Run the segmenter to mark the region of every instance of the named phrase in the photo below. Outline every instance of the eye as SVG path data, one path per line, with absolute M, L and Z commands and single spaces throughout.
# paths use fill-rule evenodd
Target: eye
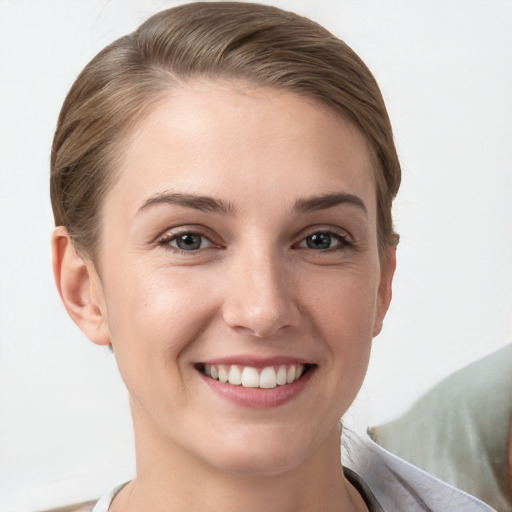
M 214 244 L 206 237 L 200 233 L 192 232 L 183 232 L 160 240 L 158 244 L 165 246 L 170 246 L 180 250 L 189 252 L 212 247 Z
M 345 247 L 350 245 L 346 236 L 340 233 L 336 233 L 327 231 L 320 231 L 311 234 L 301 240 L 298 246 L 319 251 Z

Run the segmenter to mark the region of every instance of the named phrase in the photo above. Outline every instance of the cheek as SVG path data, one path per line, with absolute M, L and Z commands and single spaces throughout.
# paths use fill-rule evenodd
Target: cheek
M 135 404 L 139 404 L 145 409 L 152 404 L 168 404 L 163 409 L 187 406 L 187 395 L 169 393 L 168 389 L 181 389 L 183 385 L 182 378 L 183 364 L 186 360 L 187 351 L 207 328 L 212 308 L 211 297 L 196 279 L 173 272 L 135 272 L 131 271 L 129 282 L 120 278 L 115 282 L 110 283 L 107 299 L 112 344 L 118 367 L 124 382 Z M 113 272 L 109 275 L 122 276 L 123 272 Z
M 175 272 L 164 272 L 160 271 L 130 271 L 130 281 L 120 278 L 109 286 L 107 298 L 109 327 L 112 335 L 112 343 L 117 355 L 135 356 L 145 359 L 157 359 L 174 357 L 182 351 L 191 340 L 196 339 L 204 328 L 204 323 L 208 321 L 209 313 L 213 306 L 206 282 L 190 273 Z M 124 273 L 114 271 L 111 275 L 118 276 Z
M 310 316 L 315 321 L 314 328 L 321 336 L 326 346 L 329 355 L 325 363 L 331 374 L 334 387 L 333 393 L 343 393 L 345 401 L 350 401 L 357 394 L 367 369 L 373 337 L 373 329 L 377 306 L 378 276 L 370 270 L 354 269 L 354 272 L 341 272 L 328 280 L 316 280 L 314 287 L 311 291 L 310 304 L 314 310 Z
M 367 370 L 372 343 L 373 322 L 375 317 L 377 288 L 375 279 L 367 272 L 355 268 L 350 273 L 344 269 L 334 273 L 327 279 L 317 279 L 309 294 L 309 318 L 313 319 L 313 335 L 317 343 L 322 343 L 324 348 L 320 362 L 323 378 L 323 396 L 331 398 L 326 403 L 325 415 L 335 423 L 343 416 L 359 392 Z M 321 403 L 314 405 L 319 410 Z
M 378 273 L 370 267 L 364 268 L 342 269 L 338 272 L 334 272 L 322 279 L 311 279 L 312 286 L 309 287 L 309 304 L 316 312 L 310 316 L 315 319 L 318 329 L 329 332 L 331 341 L 335 341 L 337 336 L 346 343 L 357 343 L 364 339 L 371 340 L 377 305 Z

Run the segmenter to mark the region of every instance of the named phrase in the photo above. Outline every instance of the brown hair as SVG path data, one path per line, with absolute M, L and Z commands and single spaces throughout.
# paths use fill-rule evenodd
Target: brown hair
M 289 90 L 321 101 L 352 122 L 366 137 L 373 155 L 377 195 L 378 237 L 381 256 L 385 246 L 398 242 L 392 226 L 391 205 L 400 185 L 401 173 L 388 115 L 377 83 L 364 63 L 346 44 L 315 23 L 298 15 L 265 5 L 233 2 L 205 2 L 188 4 L 163 11 L 151 17 L 134 32 L 115 41 L 99 53 L 83 70 L 71 88 L 62 107 L 53 143 L 51 161 L 51 195 L 55 224 L 66 226 L 77 249 L 94 258 L 98 256 L 101 221 L 100 211 L 103 199 L 116 178 L 115 170 L 122 156 L 121 145 L 124 136 L 170 88 L 185 80 L 196 78 L 221 78 L 241 80 L 255 85 Z

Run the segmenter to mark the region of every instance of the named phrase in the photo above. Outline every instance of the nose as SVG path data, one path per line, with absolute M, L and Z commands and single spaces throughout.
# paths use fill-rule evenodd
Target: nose
M 240 257 L 235 265 L 229 271 L 230 276 L 225 282 L 225 297 L 222 314 L 226 324 L 232 328 L 243 331 L 260 338 L 270 337 L 287 328 L 299 325 L 300 315 L 293 280 L 282 264 L 278 263 L 278 258 L 271 254 L 257 254 L 250 257 Z

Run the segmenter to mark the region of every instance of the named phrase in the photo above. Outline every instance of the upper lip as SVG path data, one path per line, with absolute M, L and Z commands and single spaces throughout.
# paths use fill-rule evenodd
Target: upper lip
M 310 361 L 305 359 L 292 356 L 257 357 L 250 355 L 231 355 L 233 356 L 215 358 L 200 362 L 203 364 L 214 365 L 235 365 L 252 367 L 257 368 L 262 368 L 287 364 L 306 365 L 314 364 Z

